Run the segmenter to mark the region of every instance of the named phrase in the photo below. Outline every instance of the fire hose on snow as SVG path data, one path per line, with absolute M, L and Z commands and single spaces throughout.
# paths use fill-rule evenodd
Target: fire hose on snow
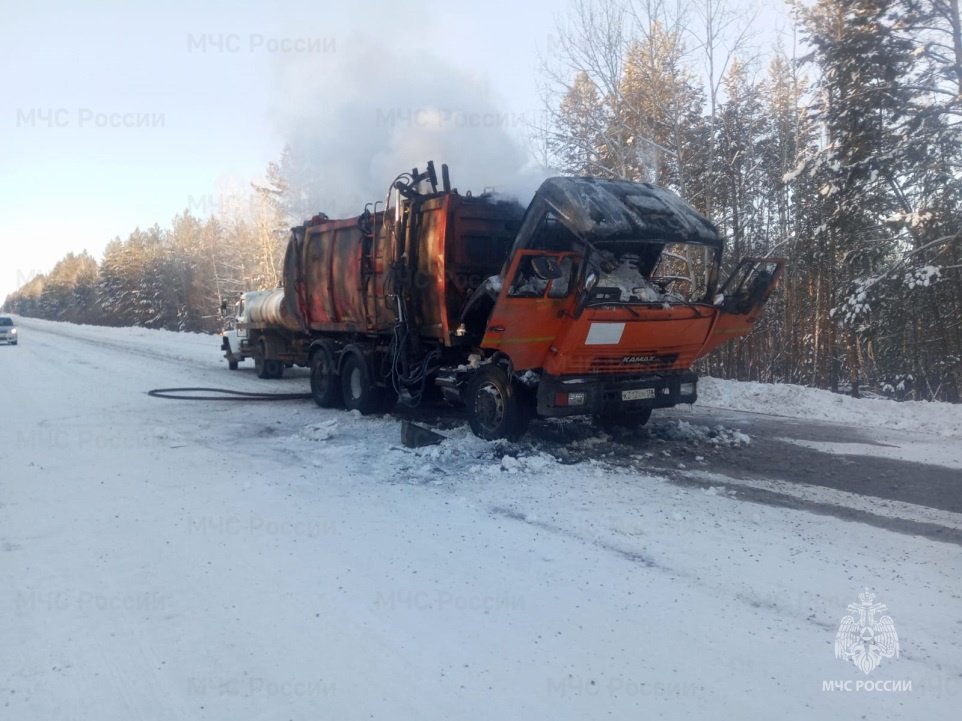
M 312 393 L 274 393 L 246 392 L 228 389 L 200 387 L 185 387 L 183 388 L 170 388 L 154 389 L 147 392 L 150 397 L 177 400 L 230 401 L 273 401 L 306 400 L 312 399 Z M 217 395 L 195 395 L 198 393 L 205 393 Z
M 174 400 L 225 401 L 273 401 L 308 400 L 313 398 L 312 393 L 271 393 L 247 392 L 228 389 L 203 387 L 183 387 L 181 388 L 169 388 L 153 389 L 147 392 L 150 397 Z M 444 440 L 444 436 L 404 419 L 401 424 L 401 438 L 403 445 L 411 448 L 437 444 Z M 207 395 L 198 395 L 200 392 Z

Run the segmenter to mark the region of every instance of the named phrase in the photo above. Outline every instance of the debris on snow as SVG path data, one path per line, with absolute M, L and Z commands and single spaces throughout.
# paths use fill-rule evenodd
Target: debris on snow
M 328 420 L 311 424 L 302 428 L 299 435 L 306 440 L 315 441 L 325 441 L 334 437 L 338 425 L 336 420 Z
M 660 433 L 666 440 L 683 441 L 693 443 L 703 443 L 716 447 L 737 448 L 751 444 L 751 438 L 741 431 L 720 426 L 711 427 L 694 424 L 684 420 L 672 420 L 668 423 L 663 425 Z M 700 456 L 696 456 L 696 461 L 705 459 Z

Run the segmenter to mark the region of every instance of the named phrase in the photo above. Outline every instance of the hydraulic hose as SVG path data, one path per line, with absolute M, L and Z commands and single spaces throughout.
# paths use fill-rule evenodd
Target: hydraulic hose
M 308 400 L 313 398 L 312 393 L 276 393 L 246 392 L 228 389 L 199 387 L 186 387 L 182 388 L 170 388 L 154 389 L 147 392 L 150 397 L 179 400 L 228 401 L 271 401 Z M 195 395 L 198 393 L 218 394 L 216 395 Z

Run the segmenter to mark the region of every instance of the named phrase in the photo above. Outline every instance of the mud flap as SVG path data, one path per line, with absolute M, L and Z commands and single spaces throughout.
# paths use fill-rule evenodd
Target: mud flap
M 440 444 L 445 438 L 445 437 L 430 430 L 406 420 L 403 420 L 401 424 L 401 440 L 403 445 L 410 448 L 414 448 Z

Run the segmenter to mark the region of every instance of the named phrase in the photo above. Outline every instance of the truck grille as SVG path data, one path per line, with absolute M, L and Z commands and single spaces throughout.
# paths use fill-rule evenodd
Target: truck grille
M 687 369 L 693 360 L 693 353 L 663 352 L 661 353 L 639 353 L 621 354 L 613 356 L 578 356 L 570 357 L 566 364 L 566 372 L 589 374 L 635 373 L 648 373 L 681 368 Z
M 622 357 L 608 358 L 595 358 L 591 362 L 588 372 L 593 373 L 631 372 L 644 371 L 664 370 L 673 367 L 677 359 L 677 355 L 655 357 L 651 360 L 633 362 Z

